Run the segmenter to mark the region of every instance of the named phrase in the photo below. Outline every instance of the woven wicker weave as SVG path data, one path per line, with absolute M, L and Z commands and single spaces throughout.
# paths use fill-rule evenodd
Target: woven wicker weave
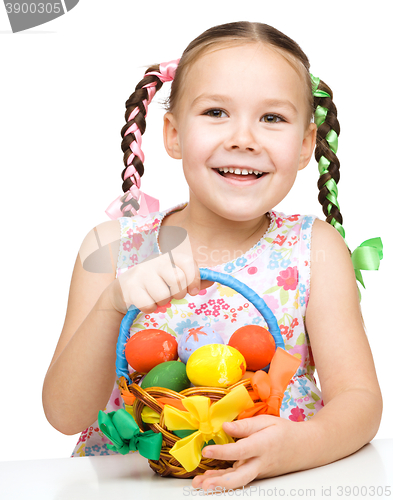
M 203 457 L 197 469 L 187 472 L 169 452 L 169 451 L 180 438 L 167 429 L 163 421 L 163 415 L 162 406 L 154 399 L 164 397 L 179 399 L 196 395 L 209 397 L 212 402 L 218 401 L 233 389 L 239 385 L 244 385 L 247 390 L 251 389 L 250 379 L 245 379 L 225 389 L 221 388 L 207 387 L 193 387 L 178 393 L 168 389 L 155 387 L 144 390 L 136 383 L 128 384 L 128 390 L 135 395 L 136 400 L 133 406 L 135 420 L 141 429 L 148 427 L 155 432 L 161 432 L 163 435 L 163 441 L 160 458 L 158 461 L 149 460 L 150 467 L 157 473 L 162 476 L 170 476 L 182 478 L 191 478 L 199 474 L 203 474 L 206 470 L 230 468 L 234 461 L 228 461 L 209 459 Z M 157 424 L 147 424 L 142 421 L 142 411 L 145 405 L 160 414 L 160 422 Z M 134 374 L 133 380 L 140 378 L 140 374 Z
M 135 419 L 141 430 L 149 428 L 156 432 L 161 432 L 163 436 L 163 442 L 159 461 L 149 460 L 150 467 L 161 476 L 169 476 L 183 478 L 190 478 L 203 473 L 207 470 L 230 468 L 234 462 L 205 458 L 203 457 L 198 467 L 189 473 L 183 467 L 169 452 L 176 442 L 181 439 L 166 428 L 163 419 L 163 406 L 157 402 L 156 398 L 166 397 L 178 399 L 196 395 L 209 397 L 212 403 L 218 401 L 236 387 L 243 384 L 247 390 L 251 390 L 250 379 L 242 380 L 227 388 L 203 387 L 193 387 L 178 393 L 168 389 L 156 387 L 142 389 L 138 384 L 142 375 L 136 372 L 129 376 L 128 371 L 128 365 L 124 356 L 124 347 L 129 337 L 129 330 L 132 323 L 140 311 L 133 309 L 124 317 L 120 331 L 117 349 L 117 375 L 121 378 L 123 387 L 127 388 L 136 398 L 133 408 Z M 255 306 L 265 319 L 277 346 L 284 347 L 282 336 L 275 317 L 264 301 L 248 287 L 231 276 L 212 271 L 208 269 L 200 269 L 201 279 L 215 281 L 228 286 L 239 292 Z M 143 422 L 141 414 L 146 405 L 160 415 L 160 423 L 148 424 Z

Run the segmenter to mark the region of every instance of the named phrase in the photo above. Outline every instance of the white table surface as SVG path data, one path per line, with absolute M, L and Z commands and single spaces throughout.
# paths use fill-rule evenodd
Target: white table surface
M 204 496 L 202 492 L 191 488 L 191 479 L 163 478 L 153 472 L 145 459 L 135 452 L 124 456 L 111 456 L 21 461 L 0 462 L 0 500 L 49 500 L 152 499 L 156 500 L 194 498 Z M 316 499 L 339 498 L 370 498 L 377 499 L 393 497 L 393 439 L 377 439 L 349 457 L 320 468 L 289 474 L 275 478 L 255 481 L 247 487 L 235 491 L 219 492 L 214 496 L 228 498 L 309 498 Z

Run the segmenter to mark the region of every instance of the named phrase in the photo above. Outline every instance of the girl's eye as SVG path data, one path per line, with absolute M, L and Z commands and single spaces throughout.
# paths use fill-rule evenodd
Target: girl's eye
M 228 116 L 223 110 L 219 109 L 213 109 L 206 111 L 204 114 L 210 117 L 217 118 L 219 118 L 228 117 Z
M 262 121 L 266 123 L 277 123 L 283 121 L 284 121 L 282 117 L 278 115 L 274 114 L 267 114 L 262 117 L 261 120 Z

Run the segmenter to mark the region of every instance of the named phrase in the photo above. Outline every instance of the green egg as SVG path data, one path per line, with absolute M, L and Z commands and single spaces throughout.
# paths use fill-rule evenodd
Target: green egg
M 157 365 L 147 373 L 142 382 L 141 387 L 144 389 L 151 387 L 160 387 L 169 389 L 178 392 L 190 387 L 191 383 L 187 376 L 185 364 L 179 361 L 167 361 Z

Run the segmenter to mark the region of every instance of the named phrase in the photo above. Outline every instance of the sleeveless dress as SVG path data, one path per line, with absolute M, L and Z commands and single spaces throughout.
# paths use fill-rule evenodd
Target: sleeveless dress
M 263 298 L 277 319 L 287 351 L 301 360 L 301 364 L 286 390 L 279 415 L 296 422 L 311 419 L 323 406 L 322 396 L 314 377 L 315 366 L 309 339 L 305 325 L 305 317 L 310 288 L 310 249 L 312 228 L 316 215 L 288 215 L 272 210 L 269 214 L 270 224 L 264 236 L 246 253 L 232 261 L 208 268 L 234 277 L 247 285 Z M 186 295 L 182 300 L 173 300 L 150 314 L 140 313 L 131 328 L 131 335 L 143 329 L 158 328 L 178 337 L 191 328 L 208 325 L 221 335 L 226 344 L 234 331 L 243 326 L 251 324 L 267 327 L 265 320 L 251 303 L 236 291 L 218 283 L 215 283 L 195 296 Z M 139 216 L 120 218 L 121 230 L 121 241 L 117 265 L 117 276 L 155 254 L 159 254 L 158 236 L 162 220 L 166 216 L 185 207 L 187 202 L 166 210 L 149 214 L 146 218 Z M 100 432 L 97 422 L 81 434 L 72 456 L 85 456 L 117 454 L 107 449 L 106 444 L 110 441 Z M 124 407 L 116 381 L 105 411 L 110 412 Z

